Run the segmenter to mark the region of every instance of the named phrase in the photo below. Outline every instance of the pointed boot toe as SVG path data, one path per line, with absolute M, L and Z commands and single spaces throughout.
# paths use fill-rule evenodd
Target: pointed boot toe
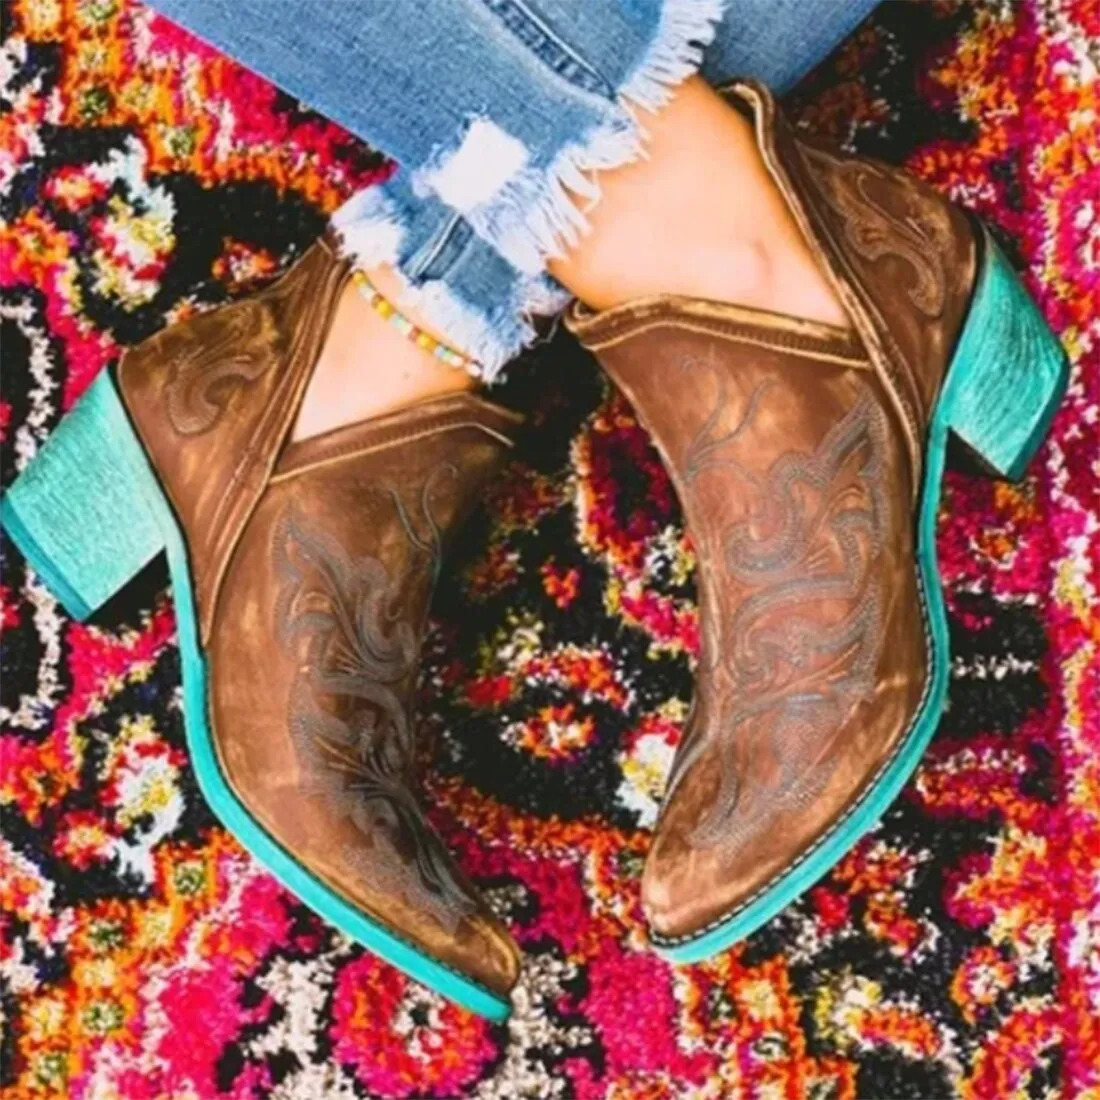
M 827 872 L 880 817 L 916 767 L 944 708 L 949 660 L 947 623 L 936 561 L 935 528 L 948 434 L 959 437 L 995 476 L 1019 476 L 1040 444 L 1066 387 L 1067 365 L 1063 351 L 987 233 L 930 188 L 895 168 L 833 150 L 787 127 L 766 88 L 746 81 L 728 89 L 729 100 L 753 122 L 763 162 L 850 317 L 852 331 L 718 302 L 663 295 L 595 314 L 576 306 L 567 322 L 630 399 L 670 470 L 697 553 L 701 643 L 693 715 L 677 753 L 642 885 L 656 949 L 677 962 L 706 958 L 751 933 Z
M 116 380 L 102 374 L 4 498 L 2 520 L 39 574 L 76 616 L 89 615 L 158 552 L 167 551 L 179 627 L 187 740 L 199 785 L 215 813 L 250 852 L 308 905 L 353 939 L 444 995 L 489 1018 L 504 1019 L 520 966 L 516 946 L 426 821 L 417 791 L 414 701 L 422 634 L 448 542 L 509 450 L 519 417 L 469 394 L 442 398 L 291 445 L 287 439 L 350 271 L 322 241 L 285 276 L 261 293 L 166 330 L 124 356 Z

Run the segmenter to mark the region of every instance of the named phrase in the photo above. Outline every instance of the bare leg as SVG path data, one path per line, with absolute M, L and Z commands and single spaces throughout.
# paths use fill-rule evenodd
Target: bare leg
M 591 229 L 567 255 L 551 264 L 552 273 L 583 302 L 599 310 L 653 294 L 682 294 L 786 313 L 846 327 L 848 318 L 790 216 L 759 155 L 750 124 L 698 77 L 686 81 L 666 109 L 643 120 L 649 134 L 648 157 L 599 175 L 602 197 L 590 214 Z M 294 437 L 301 438 L 447 393 L 473 388 L 475 382 L 464 373 L 441 364 L 381 320 L 353 288 L 348 289 L 305 399 Z M 370 274 L 375 286 L 394 301 L 400 296 L 399 284 L 393 273 L 381 269 Z M 424 319 L 410 313 L 411 320 L 430 330 Z M 447 333 L 433 333 L 447 342 Z
M 447 366 L 417 346 L 377 314 L 353 283 L 348 283 L 337 309 L 331 330 L 303 400 L 292 438 L 296 441 L 430 399 L 475 388 L 478 382 L 467 372 Z M 392 302 L 401 295 L 397 276 L 388 268 L 367 273 L 375 287 Z M 429 332 L 430 324 L 407 309 L 405 315 Z M 432 333 L 444 341 L 447 334 Z
M 650 137 L 647 158 L 599 175 L 602 197 L 590 214 L 591 232 L 564 258 L 551 264 L 552 273 L 583 302 L 599 310 L 652 294 L 680 294 L 782 312 L 846 327 L 848 318 L 798 230 L 760 158 L 750 124 L 699 77 L 685 81 L 670 104 L 658 114 L 642 118 Z

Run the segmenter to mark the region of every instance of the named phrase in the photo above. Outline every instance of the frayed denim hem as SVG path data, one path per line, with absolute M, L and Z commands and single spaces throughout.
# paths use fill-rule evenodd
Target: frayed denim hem
M 408 210 L 381 185 L 357 193 L 332 215 L 331 223 L 344 256 L 366 272 L 383 264 L 393 269 L 403 284 L 396 306 L 415 312 L 435 333 L 473 360 L 467 369 L 486 384 L 496 381 L 503 367 L 536 338 L 535 318 L 561 313 L 571 296 L 546 274 L 530 276 L 513 269 L 483 241 L 473 236 L 465 249 L 461 264 L 452 264 L 437 278 L 409 278 L 411 219 L 425 211 Z
M 439 150 L 408 177 L 360 192 L 338 210 L 331 221 L 346 254 L 364 269 L 389 264 L 405 281 L 398 305 L 415 310 L 431 329 L 477 362 L 477 375 L 488 382 L 496 378 L 503 366 L 536 337 L 533 318 L 560 312 L 570 297 L 547 273 L 547 264 L 577 244 L 589 227 L 587 213 L 601 197 L 595 173 L 619 167 L 645 155 L 646 134 L 637 111 L 657 111 L 671 99 L 677 85 L 699 70 L 727 0 L 666 0 L 652 40 L 618 91 L 598 112 L 600 120 L 576 139 L 551 152 L 542 167 L 531 163 L 538 155 L 489 118 L 471 118 L 457 146 Z M 464 221 L 475 236 L 463 249 L 460 278 L 451 267 L 425 276 L 412 261 L 421 254 L 428 222 L 439 232 L 441 208 Z M 494 267 L 491 276 L 471 270 L 478 266 Z
M 504 367 L 536 339 L 535 318 L 557 315 L 568 305 L 572 297 L 545 275 L 516 280 L 514 298 L 500 298 L 492 303 L 472 302 L 463 299 L 456 288 L 446 280 L 435 280 L 416 286 L 407 286 L 401 296 L 400 304 L 415 310 L 439 333 L 473 360 L 469 372 L 489 386 L 499 380 Z
M 524 166 L 523 149 L 513 155 L 511 139 L 485 120 L 473 120 L 458 150 L 440 155 L 414 175 L 413 186 L 419 195 L 438 195 L 464 217 L 479 235 L 520 271 L 532 276 L 544 272 L 550 260 L 561 258 L 589 229 L 587 213 L 601 197 L 600 185 L 592 174 L 622 166 L 645 156 L 646 131 L 636 115 L 639 108 L 655 113 L 671 99 L 677 86 L 701 68 L 705 47 L 712 41 L 727 0 L 666 0 L 654 39 L 597 124 L 553 154 L 545 166 Z M 502 182 L 485 198 L 479 188 L 460 188 L 450 174 L 457 160 L 479 158 L 501 169 Z

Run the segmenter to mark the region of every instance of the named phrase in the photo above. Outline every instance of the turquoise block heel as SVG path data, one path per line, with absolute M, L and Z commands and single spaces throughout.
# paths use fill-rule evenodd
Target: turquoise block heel
M 200 646 L 186 543 L 109 374 L 101 374 L 0 503 L 0 522 L 40 577 L 74 616 L 84 618 L 109 598 L 161 550 L 166 550 L 176 608 L 183 677 L 185 728 L 191 760 L 200 790 L 221 822 L 256 859 L 317 913 L 372 952 L 464 1007 L 492 1020 L 504 1021 L 510 1013 L 510 1001 L 421 951 L 417 946 L 352 905 L 301 864 L 259 825 L 228 783 L 222 771 L 207 717 L 207 672 Z
M 961 438 L 993 473 L 1019 478 L 1043 440 L 1066 389 L 1069 367 L 1064 351 L 989 234 L 981 228 L 982 261 L 970 308 L 929 427 L 922 495 L 918 519 L 917 564 L 932 662 L 922 704 L 904 737 L 846 814 L 793 866 L 733 912 L 690 940 L 664 942 L 654 935 L 653 944 L 662 956 L 681 965 L 702 961 L 750 935 L 823 877 L 881 817 L 915 770 L 938 725 L 945 704 L 950 660 L 947 619 L 937 561 L 935 535 L 949 431 Z
M 100 375 L 0 503 L 0 520 L 33 568 L 72 616 L 83 621 L 121 588 L 166 545 L 147 502 L 150 494 L 160 495 L 154 480 L 151 486 L 125 457 L 128 444 L 134 444 L 128 419 L 108 376 Z
M 948 426 L 999 475 L 1017 481 L 1045 438 L 1069 380 L 1066 355 L 996 244 L 983 229 L 984 258 L 969 315 L 956 350 L 942 404 L 950 393 L 946 416 Z

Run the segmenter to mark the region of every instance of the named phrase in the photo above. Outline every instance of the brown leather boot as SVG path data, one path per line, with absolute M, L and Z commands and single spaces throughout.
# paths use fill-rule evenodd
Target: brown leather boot
M 89 613 L 161 548 L 168 550 L 183 653 L 186 725 L 196 775 L 212 808 L 248 849 L 316 911 L 379 955 L 464 1005 L 493 1018 L 505 1017 L 519 962 L 515 945 L 426 822 L 415 792 L 413 707 L 422 633 L 447 542 L 508 450 L 519 417 L 471 395 L 446 397 L 288 446 L 288 437 L 350 269 L 320 242 L 283 279 L 259 294 L 166 330 L 122 357 L 116 390 L 102 376 L 8 495 L 3 520 L 34 566 L 74 612 Z
M 697 961 L 746 936 L 825 873 L 878 818 L 914 770 L 943 710 L 948 662 L 946 619 L 935 559 L 935 522 L 948 429 L 957 433 L 998 474 L 1018 475 L 1041 441 L 1066 384 L 1065 356 L 987 234 L 928 187 L 896 169 L 828 149 L 788 128 L 764 87 L 744 82 L 731 88 L 731 100 L 754 121 L 763 160 L 851 317 L 854 332 L 716 302 L 660 296 L 594 315 L 578 307 L 570 324 L 634 404 L 675 480 L 698 559 L 702 643 L 692 717 L 677 755 L 643 879 L 643 898 L 656 947 L 675 961 Z

